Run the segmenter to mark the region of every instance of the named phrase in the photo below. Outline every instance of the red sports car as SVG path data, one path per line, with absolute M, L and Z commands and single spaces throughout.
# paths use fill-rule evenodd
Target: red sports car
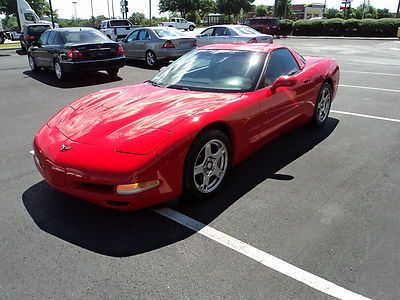
M 55 189 L 109 208 L 124 210 L 132 210 L 151 206 L 185 194 L 197 199 L 204 199 L 218 192 L 230 167 L 235 166 L 267 142 L 293 127 L 309 122 L 321 127 L 326 121 L 339 84 L 339 67 L 333 58 L 304 57 L 285 47 L 273 44 L 225 44 L 207 46 L 191 51 L 158 73 L 154 78 L 143 83 L 98 92 L 79 99 L 57 113 L 37 133 L 34 140 L 34 158 L 37 167 L 47 182 Z

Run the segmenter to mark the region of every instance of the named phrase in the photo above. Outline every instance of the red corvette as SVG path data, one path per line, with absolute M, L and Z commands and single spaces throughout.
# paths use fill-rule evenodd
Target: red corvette
M 35 163 L 45 180 L 55 189 L 109 208 L 124 210 L 132 210 L 151 206 L 185 194 L 197 199 L 204 199 L 218 192 L 229 168 L 237 164 L 267 142 L 293 127 L 309 122 L 321 127 L 326 121 L 339 84 L 339 67 L 332 58 L 304 57 L 286 47 L 268 44 L 224 44 L 203 47 L 188 53 L 157 74 L 153 79 L 139 84 L 97 92 L 77 100 L 57 113 L 37 133 L 33 142 Z

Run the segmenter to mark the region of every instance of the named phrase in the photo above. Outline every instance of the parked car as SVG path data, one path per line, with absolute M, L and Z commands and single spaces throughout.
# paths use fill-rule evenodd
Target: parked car
M 229 170 L 272 139 L 297 126 L 310 122 L 317 126 L 322 126 L 327 122 L 331 104 L 337 92 L 339 83 L 339 68 L 334 59 L 323 57 L 302 57 L 291 49 L 273 44 L 238 44 L 209 45 L 190 52 L 161 71 L 152 80 L 134 85 L 104 90 L 84 97 L 70 104 L 49 120 L 36 134 L 33 144 L 34 161 L 39 171 L 47 182 L 55 189 L 105 207 L 121 210 L 132 210 L 150 206 L 173 199 L 183 194 L 195 199 L 204 200 L 218 193 Z
M 210 44 L 216 44 L 237 42 L 250 43 L 273 43 L 273 37 L 270 35 L 262 34 L 255 30 L 250 27 L 242 25 L 215 25 L 217 26 L 212 26 L 202 31 L 200 35 L 196 36 L 196 42 L 198 46 L 202 46 Z
M 66 73 L 78 71 L 94 71 L 105 70 L 111 76 L 116 76 L 121 68 L 125 65 L 125 58 L 122 46 L 118 43 L 110 40 L 97 30 L 90 28 L 63 28 L 61 29 L 54 29 L 46 31 L 40 38 L 38 42 L 35 43 L 29 48 L 28 55 L 29 64 L 32 71 L 37 71 L 41 68 L 53 69 L 54 70 L 58 80 L 64 80 Z
M 134 29 L 140 26 L 136 25 L 133 25 L 129 20 L 119 19 L 115 19 L 113 20 L 105 20 L 101 22 L 99 26 L 99 30 L 110 39 L 114 41 L 118 41 L 123 39 Z
M 20 33 L 16 31 L 11 31 L 9 34 L 11 40 L 13 41 L 20 40 L 21 36 L 21 33 Z
M 263 17 L 257 17 L 253 18 L 249 18 L 245 20 L 244 24 L 253 28 L 261 33 L 273 35 L 278 35 L 279 33 L 279 21 L 277 18 Z
M 192 22 L 186 20 L 182 18 L 171 18 L 169 22 L 162 22 L 159 24 L 160 26 L 173 27 L 177 29 L 181 29 L 193 31 L 196 26 L 196 24 Z
M 131 32 L 121 43 L 124 49 L 126 57 L 130 59 L 137 59 L 144 60 L 149 67 L 154 67 L 158 61 L 175 59 L 192 50 L 195 45 L 195 39 L 187 37 L 182 33 L 172 28 L 164 27 L 146 27 L 138 29 Z
M 21 31 L 20 42 L 22 51 L 27 51 L 32 44 L 34 42 L 38 41 L 42 34 L 49 29 L 51 29 L 51 25 L 45 24 L 26 24 L 28 25 L 24 25 Z

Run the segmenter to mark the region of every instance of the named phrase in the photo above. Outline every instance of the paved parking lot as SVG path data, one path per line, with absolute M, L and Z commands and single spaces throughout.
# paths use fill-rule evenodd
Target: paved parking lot
M 78 97 L 101 89 L 132 84 L 148 79 L 158 71 L 145 69 L 141 63 L 132 62 L 120 71 L 120 79 L 112 80 L 104 73 L 73 75 L 66 83 L 58 83 L 51 72 L 30 73 L 25 56 L 12 51 L 0 51 L 0 299 L 97 298 L 119 299 L 168 298 L 212 299 L 220 298 L 275 299 L 331 299 L 331 295 L 345 299 L 364 297 L 378 299 L 396 299 L 400 298 L 400 119 L 400 43 L 396 41 L 282 39 L 276 42 L 288 45 L 306 55 L 326 55 L 336 57 L 341 67 L 341 85 L 327 126 L 317 130 L 303 127 L 292 131 L 266 146 L 231 172 L 221 193 L 207 202 L 182 203 L 172 209 L 146 210 L 124 214 L 103 209 L 54 191 L 45 184 L 36 170 L 29 152 L 34 133 L 52 114 Z

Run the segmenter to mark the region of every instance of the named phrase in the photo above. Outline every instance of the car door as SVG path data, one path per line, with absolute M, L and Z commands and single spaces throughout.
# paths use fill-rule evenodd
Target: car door
M 135 43 L 137 42 L 138 36 L 140 30 L 134 30 L 123 40 L 122 45 L 124 49 L 125 55 L 128 58 L 136 58 L 135 47 Z
M 145 55 L 148 48 L 148 43 L 152 42 L 151 41 L 151 36 L 148 30 L 146 29 L 141 29 L 139 32 L 137 39 L 134 44 L 135 46 L 135 55 L 138 55 L 135 57 L 141 58 L 145 58 Z
M 53 30 L 54 31 L 50 31 L 47 41 L 42 47 L 43 51 L 42 62 L 44 67 L 52 67 L 53 63 L 53 58 L 55 49 L 54 48 L 54 43 L 56 39 L 57 33 L 57 32 Z
M 304 114 L 304 100 L 305 92 L 303 81 L 305 76 L 291 52 L 285 48 L 280 48 L 273 51 L 269 56 L 267 66 L 261 80 L 261 87 L 260 91 L 261 95 L 260 107 L 262 124 L 260 128 L 260 138 L 264 139 L 276 133 L 278 129 L 288 126 Z M 279 77 L 285 75 L 290 76 L 290 86 L 288 85 L 275 88 L 274 84 Z
M 214 27 L 210 27 L 212 28 L 209 28 L 204 31 L 198 36 L 196 38 L 197 45 L 200 47 L 201 46 L 207 45 L 212 43 L 212 36 L 214 29 Z
M 46 50 L 44 47 L 47 43 L 47 41 L 51 31 L 46 31 L 46 32 L 42 34 L 38 42 L 37 41 L 37 46 L 32 47 L 33 54 L 36 61 L 37 66 L 41 67 L 45 67 L 47 66 L 46 63 L 45 54 Z

